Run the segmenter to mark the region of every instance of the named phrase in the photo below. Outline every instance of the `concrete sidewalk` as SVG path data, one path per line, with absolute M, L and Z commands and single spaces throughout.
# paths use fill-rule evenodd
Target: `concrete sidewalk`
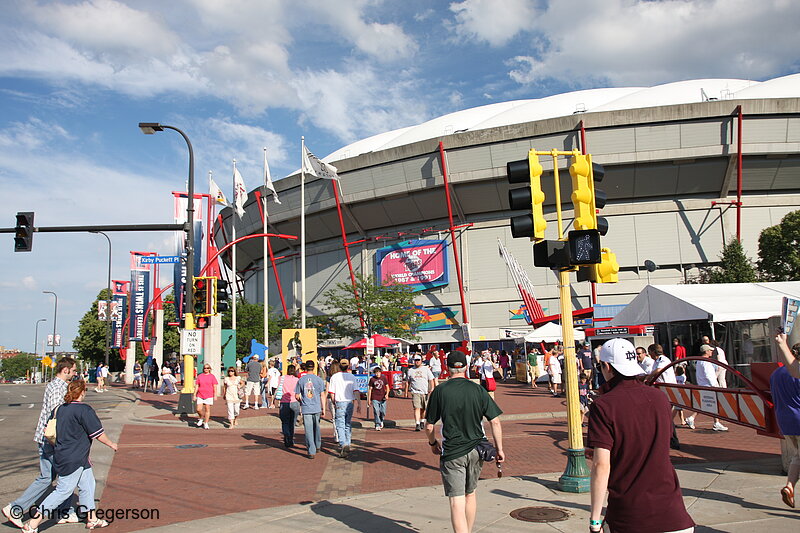
M 150 529 L 154 531 L 204 531 L 227 532 L 252 531 L 281 532 L 285 531 L 366 532 L 392 533 L 413 531 L 432 532 L 451 530 L 447 502 L 440 485 L 359 495 L 352 497 L 237 513 Z M 800 529 L 800 510 L 787 508 L 780 500 L 779 490 L 786 479 L 780 472 L 779 458 L 752 462 L 728 464 L 716 463 L 677 467 L 687 508 L 697 525 L 696 532 L 743 532 L 767 531 L 771 533 L 796 532 Z M 560 492 L 557 487 L 558 473 L 513 477 L 480 481 L 478 491 L 479 509 L 474 531 L 491 531 L 516 532 L 587 531 L 589 515 L 589 495 Z M 523 507 L 551 507 L 567 512 L 566 520 L 546 523 L 523 522 L 511 517 L 509 512 Z

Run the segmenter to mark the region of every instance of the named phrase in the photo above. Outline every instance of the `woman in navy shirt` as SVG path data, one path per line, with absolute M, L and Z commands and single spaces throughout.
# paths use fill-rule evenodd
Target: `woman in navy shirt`
M 116 451 L 118 446 L 106 436 L 102 425 L 94 410 L 87 404 L 82 403 L 86 392 L 86 385 L 83 380 L 69 382 L 63 405 L 54 411 L 57 422 L 57 435 L 54 447 L 53 468 L 58 477 L 56 489 L 39 505 L 39 515 L 28 522 L 23 528 L 24 533 L 36 533 L 41 522 L 48 518 L 57 518 L 55 511 L 63 501 L 70 497 L 77 486 L 79 499 L 78 514 L 87 516 L 87 530 L 109 526 L 107 521 L 95 517 L 95 481 L 89 456 L 92 441 L 96 439 Z

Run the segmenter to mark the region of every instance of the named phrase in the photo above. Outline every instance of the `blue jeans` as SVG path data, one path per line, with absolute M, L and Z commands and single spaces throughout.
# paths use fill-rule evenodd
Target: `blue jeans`
M 321 413 L 316 413 L 310 414 L 302 413 L 303 419 L 305 435 L 305 440 L 309 455 L 315 455 L 320 448 L 322 443 L 321 438 L 321 434 L 320 423 Z
M 383 425 L 386 412 L 386 399 L 382 400 L 371 400 L 373 410 L 375 427 L 382 427 Z
M 30 485 L 20 497 L 9 505 L 18 508 L 27 513 L 32 506 L 47 492 L 56 476 L 52 469 L 53 453 L 53 448 L 47 440 L 38 445 L 40 471 L 39 475 Z
M 297 418 L 300 413 L 299 402 L 285 402 L 280 404 L 279 416 L 282 423 L 282 433 L 284 437 L 284 444 L 290 446 L 294 444 L 294 435 L 295 425 Z
M 340 446 L 351 446 L 352 419 L 354 406 L 352 401 L 345 401 L 343 402 L 336 402 L 335 425 Z
M 92 468 L 86 468 L 80 467 L 70 474 L 66 476 L 59 476 L 55 490 L 48 495 L 39 507 L 40 512 L 44 514 L 45 518 L 54 517 L 60 518 L 65 517 L 60 509 L 57 514 L 53 511 L 62 503 L 70 498 L 76 487 L 78 488 L 78 498 L 79 502 L 78 513 L 82 515 L 95 509 L 95 487 L 96 483 Z
M 175 392 L 175 389 L 172 382 L 167 380 L 163 380 L 158 392 L 160 394 L 164 394 L 165 392 L 171 394 Z
M 262 406 L 266 408 L 269 404 L 268 399 L 268 395 L 267 395 L 269 387 L 268 386 L 268 381 L 263 379 L 262 378 L 261 386 L 261 390 Z

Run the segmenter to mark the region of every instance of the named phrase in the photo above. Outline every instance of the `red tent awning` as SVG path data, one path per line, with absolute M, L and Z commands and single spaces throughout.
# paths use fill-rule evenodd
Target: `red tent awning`
M 389 338 L 379 334 L 375 334 L 371 337 L 374 341 L 374 346 L 377 348 L 382 348 L 395 345 L 400 344 L 400 341 L 395 339 Z M 362 349 L 366 348 L 366 338 L 363 338 L 345 347 L 345 349 Z

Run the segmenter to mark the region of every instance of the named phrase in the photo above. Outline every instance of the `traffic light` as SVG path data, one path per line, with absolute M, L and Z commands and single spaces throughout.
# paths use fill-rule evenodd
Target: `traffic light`
M 198 329 L 205 329 L 209 327 L 210 322 L 210 318 L 207 316 L 202 316 L 197 318 L 195 322 L 195 328 Z
M 601 248 L 601 259 L 599 263 L 580 267 L 577 274 L 577 281 L 591 281 L 597 283 L 614 283 L 618 282 L 619 265 L 617 261 L 616 256 L 609 248 Z
M 214 278 L 214 289 L 213 314 L 218 314 L 226 312 L 229 307 L 228 299 L 230 297 L 227 290 L 229 285 L 227 281 L 220 279 Z
M 203 277 L 193 278 L 193 296 L 194 302 L 193 313 L 195 317 L 205 317 L 209 316 L 209 291 L 210 287 L 209 278 Z
M 568 241 L 569 261 L 570 265 L 583 265 L 596 264 L 601 262 L 601 255 L 600 232 L 594 229 L 587 230 L 573 230 L 568 233 Z
M 530 209 L 531 213 L 529 214 L 512 217 L 510 221 L 512 236 L 516 238 L 528 237 L 536 241 L 544 239 L 547 222 L 543 214 L 543 205 L 545 198 L 541 185 L 541 177 L 543 169 L 534 150 L 530 150 L 527 159 L 507 163 L 507 179 L 510 184 L 528 183 L 528 187 L 509 189 L 509 202 L 511 209 Z
M 571 197 L 574 208 L 574 219 L 573 226 L 575 230 L 598 230 L 601 235 L 606 235 L 608 228 L 608 221 L 603 217 L 598 217 L 596 211 L 604 207 L 608 198 L 604 191 L 595 188 L 595 182 L 601 182 L 604 176 L 604 170 L 602 166 L 591 162 L 591 155 L 575 153 L 572 158 L 572 163 L 569 169 L 572 180 L 573 191 Z
M 32 243 L 34 227 L 34 212 L 18 212 L 16 215 L 16 222 L 14 242 L 14 252 L 28 252 L 32 251 Z

